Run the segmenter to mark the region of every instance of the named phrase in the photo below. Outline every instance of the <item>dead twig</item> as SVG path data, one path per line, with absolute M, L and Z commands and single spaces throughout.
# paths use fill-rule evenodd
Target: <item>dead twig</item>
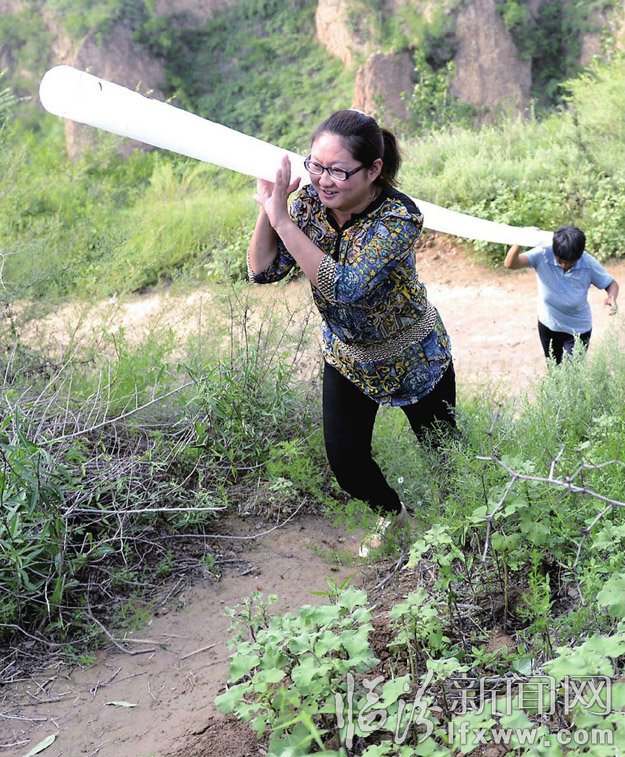
M 499 414 L 496 414 L 488 434 L 491 438 L 491 454 L 487 456 L 476 456 L 477 460 L 494 463 L 505 470 L 511 477 L 502 496 L 491 512 L 485 518 L 487 529 L 484 547 L 481 561 L 485 561 L 488 553 L 493 520 L 503 507 L 515 483 L 519 481 L 524 481 L 544 484 L 565 490 L 572 494 L 579 494 L 607 505 L 599 512 L 589 525 L 583 529 L 581 538 L 577 545 L 577 553 L 572 568 L 573 572 L 580 561 L 583 547 L 592 530 L 608 513 L 617 508 L 625 508 L 625 501 L 619 500 L 600 493 L 584 485 L 575 484 L 576 479 L 583 477 L 584 471 L 593 470 L 600 470 L 610 466 L 618 466 L 625 467 L 625 462 L 616 459 L 596 464 L 580 463 L 573 473 L 559 478 L 555 474 L 555 469 L 564 452 L 564 448 L 560 449 L 557 455 L 552 459 L 547 476 L 520 473 L 495 455 L 492 443 L 492 432 Z
M 493 521 L 496 515 L 501 509 L 505 503 L 508 496 L 517 479 L 515 474 L 513 474 L 512 479 L 509 481 L 505 491 L 500 500 L 489 515 L 486 518 L 487 529 L 485 539 L 484 547 L 482 555 L 482 562 L 485 562 L 488 552 Z
M 115 640 L 120 643 L 129 642 L 137 644 L 147 644 L 156 645 L 162 648 L 166 648 L 167 645 L 166 642 L 156 640 L 148 639 L 144 639 L 129 637 L 122 638 L 116 638 Z M 154 649 L 149 651 L 155 651 Z
M 122 669 L 122 667 L 118 667 L 111 677 L 105 682 L 101 682 L 98 680 L 90 690 L 90 692 L 92 695 L 92 700 L 96 697 L 97 692 L 101 686 L 104 686 L 113 681 Z
M 179 534 L 165 535 L 161 538 L 168 539 L 183 538 L 185 539 L 198 538 L 206 540 L 210 539 L 221 540 L 254 541 L 263 537 L 283 527 L 296 516 L 306 503 L 307 499 L 305 497 L 298 507 L 282 522 L 265 531 L 252 535 L 246 536 L 242 536 L 218 534 Z M 183 512 L 178 510 L 176 512 Z
M 198 649 L 184 655 L 180 659 L 181 661 L 193 656 L 209 650 L 217 646 L 221 642 L 218 642 Z
M 87 434 L 91 433 L 104 427 L 116 424 L 138 413 L 155 404 L 159 403 L 173 395 L 194 384 L 194 381 L 189 381 L 162 395 L 161 395 L 114 418 L 108 419 L 87 428 L 80 429 L 71 433 L 57 437 L 47 441 L 49 445 L 75 438 Z
M 0 628 L 10 628 L 15 630 L 33 640 L 48 647 L 53 648 L 60 648 L 64 644 L 52 642 L 40 637 L 34 635 L 28 632 L 22 628 L 18 625 L 13 623 L 0 623 Z
M 97 618 L 95 618 L 91 612 L 87 611 L 86 613 L 90 620 L 96 624 L 119 651 L 132 656 L 137 655 L 144 654 L 157 651 L 153 648 L 150 648 L 142 650 L 130 650 L 126 648 L 115 639 L 115 638 Z
M 0 713 L 0 718 L 30 722 L 46 722 L 51 719 L 47 717 L 36 717 L 32 718 L 24 716 L 17 715 L 13 715 L 6 713 Z

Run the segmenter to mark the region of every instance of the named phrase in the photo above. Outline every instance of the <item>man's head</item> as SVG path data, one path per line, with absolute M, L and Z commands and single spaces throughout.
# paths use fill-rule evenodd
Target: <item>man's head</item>
M 558 263 L 565 271 L 572 267 L 579 259 L 582 255 L 585 249 L 586 240 L 584 232 L 574 226 L 566 226 L 559 227 L 554 233 L 553 238 L 552 247 L 554 255 Z

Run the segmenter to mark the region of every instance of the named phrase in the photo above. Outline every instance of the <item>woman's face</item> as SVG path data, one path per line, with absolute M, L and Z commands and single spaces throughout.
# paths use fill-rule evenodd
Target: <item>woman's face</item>
M 375 197 L 373 185 L 382 168 L 382 159 L 377 159 L 371 168 L 359 171 L 344 181 L 333 179 L 326 170 L 320 175 L 310 175 L 311 181 L 324 205 L 333 211 L 338 220 L 347 220 L 352 214 L 364 210 Z M 362 165 L 352 155 L 341 137 L 327 132 L 319 135 L 312 144 L 311 153 L 312 161 L 326 167 L 333 167 L 352 170 Z

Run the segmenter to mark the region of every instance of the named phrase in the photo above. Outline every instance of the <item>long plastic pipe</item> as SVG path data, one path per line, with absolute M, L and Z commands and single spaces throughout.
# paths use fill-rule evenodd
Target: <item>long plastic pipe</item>
M 52 114 L 255 177 L 273 181 L 282 156 L 287 153 L 291 161 L 293 176 L 300 176 L 304 182 L 309 181 L 302 156 L 234 130 L 163 102 L 145 96 L 121 86 L 68 66 L 57 66 L 47 71 L 41 82 L 39 93 L 44 108 Z M 517 244 L 530 247 L 550 242 L 551 234 L 543 231 L 497 223 L 447 209 L 413 197 L 424 216 L 424 226 L 429 229 L 472 239 L 505 244 Z

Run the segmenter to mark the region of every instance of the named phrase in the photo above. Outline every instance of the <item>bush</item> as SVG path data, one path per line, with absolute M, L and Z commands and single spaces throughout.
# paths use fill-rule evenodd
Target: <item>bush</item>
M 247 232 L 244 247 L 238 243 L 242 235 L 242 229 L 252 229 L 255 212 L 251 179 L 245 191 L 236 191 L 233 187 L 221 189 L 212 184 L 214 171 L 204 164 L 159 162 L 150 179 L 150 185 L 130 210 L 123 213 L 118 229 L 120 240 L 109 255 L 96 261 L 83 272 L 88 289 L 101 291 L 104 286 L 110 292 L 137 291 L 187 272 L 197 276 L 205 265 L 211 273 L 226 269 L 238 279 L 246 277 Z M 235 259 L 226 262 L 223 258 L 227 248 Z M 221 268 L 211 266 L 214 254 L 221 263 Z
M 116 138 L 105 139 L 99 147 L 73 163 L 66 159 L 62 133 L 56 129 L 46 136 L 17 126 L 1 135 L 2 146 L 0 190 L 6 199 L 0 211 L 0 234 L 4 243 L 3 283 L 10 297 L 45 298 L 49 305 L 55 298 L 99 296 L 142 290 L 151 285 L 188 273 L 194 278 L 210 275 L 241 278 L 245 276 L 245 253 L 255 211 L 252 179 L 232 176 L 213 167 L 174 156 L 135 151 L 129 159 L 122 159 L 115 150 Z M 220 263 L 212 266 L 213 252 Z M 223 259 L 227 248 L 231 258 Z
M 75 344 L 58 365 L 27 349 L 19 341 L 20 322 L 12 323 L 12 334 L 3 331 L 0 347 L 5 385 L 0 401 L 0 597 L 0 633 L 10 638 L 18 628 L 28 633 L 43 633 L 56 643 L 77 640 L 90 625 L 90 616 L 111 611 L 130 591 L 140 595 L 150 569 L 165 570 L 172 564 L 170 534 L 199 533 L 228 503 L 231 484 L 293 478 L 293 488 L 300 490 L 313 480 L 317 488 L 309 497 L 321 496 L 318 473 L 310 463 L 320 455 L 309 442 L 311 418 L 319 412 L 294 382 L 297 348 L 285 358 L 283 353 L 304 336 L 276 322 L 275 313 L 263 311 L 257 329 L 251 324 L 247 303 L 226 302 L 226 313 L 219 312 L 220 299 L 215 296 L 211 340 L 190 339 L 188 352 L 167 333 L 130 344 L 123 332 L 97 335 L 99 348 Z M 219 324 L 223 323 L 229 337 L 224 346 Z
M 215 15 L 204 29 L 182 29 L 163 19 L 154 18 L 144 26 L 139 39 L 155 53 L 164 58 L 167 77 L 167 93 L 176 97 L 183 107 L 226 126 L 297 151 L 306 151 L 313 128 L 335 109 L 348 106 L 351 101 L 355 72 L 344 70 L 340 61 L 332 58 L 314 40 L 314 16 L 316 4 L 307 0 L 269 1 L 244 0 Z

